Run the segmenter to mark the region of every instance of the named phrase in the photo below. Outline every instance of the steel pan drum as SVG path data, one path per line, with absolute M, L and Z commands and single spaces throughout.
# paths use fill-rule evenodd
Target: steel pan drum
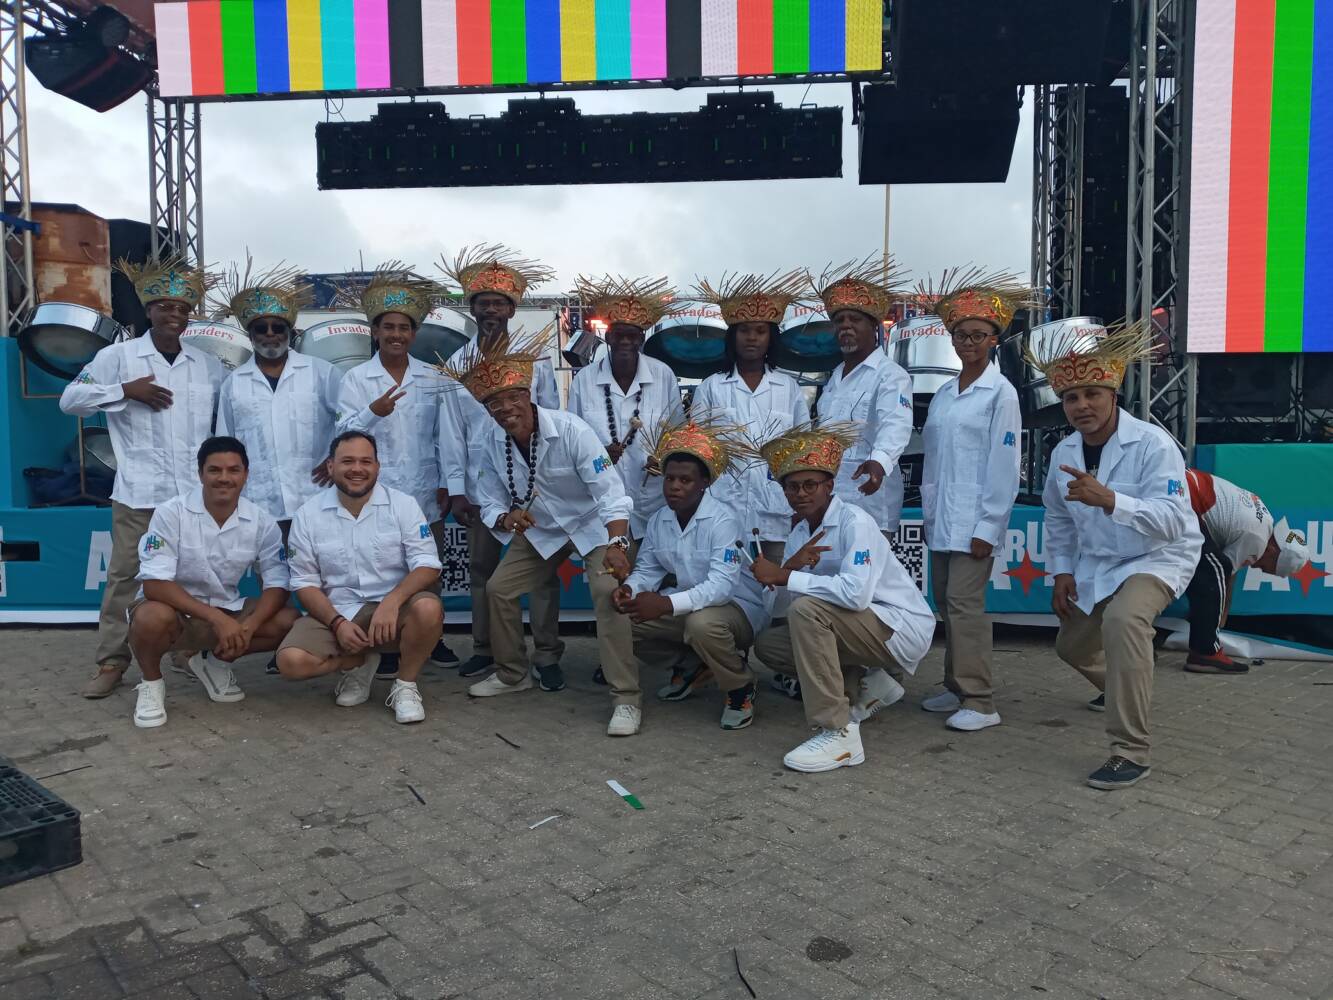
M 949 332 L 936 315 L 924 315 L 896 324 L 890 331 L 890 353 L 896 362 L 908 372 L 912 382 L 914 397 L 928 399 L 944 385 L 962 371 L 962 362 L 954 350 Z
M 431 314 L 418 329 L 409 352 L 411 356 L 429 364 L 434 364 L 447 359 L 476 336 L 478 330 L 476 322 L 472 317 L 452 309 L 441 309 Z
M 657 323 L 648 333 L 643 349 L 644 353 L 666 363 L 678 377 L 701 379 L 726 369 L 725 340 L 727 326 L 720 318 L 711 316 L 672 316 Z
M 116 460 L 108 429 L 101 427 L 93 426 L 83 428 L 83 459 L 85 467 L 90 473 L 114 476 L 117 468 Z M 70 443 L 66 451 L 67 461 L 78 461 L 78 437 Z
M 772 360 L 777 367 L 791 372 L 824 373 L 831 372 L 841 360 L 834 324 L 819 310 L 787 318 L 779 327 L 779 343 Z
M 293 349 L 305 355 L 325 360 L 345 372 L 371 358 L 372 346 L 369 325 L 364 321 L 353 319 L 336 319 L 315 324 L 303 331 L 294 343 Z
M 181 335 L 181 341 L 198 350 L 214 356 L 228 369 L 234 369 L 245 363 L 254 351 L 249 337 L 240 327 L 230 323 L 196 320 L 188 323 L 186 329 Z
M 73 379 L 100 349 L 115 342 L 124 331 L 115 320 L 86 306 L 61 302 L 45 302 L 37 306 L 28 324 L 19 334 L 19 349 L 34 365 L 48 373 L 64 379 Z
M 1049 385 L 1043 372 L 1024 360 L 1020 400 L 1027 424 L 1036 426 L 1059 425 L 1066 422 L 1059 398 Z M 1097 338 L 1106 331 L 1099 318 L 1080 316 L 1043 324 L 1030 330 L 1027 336 L 1027 344 L 1033 353 L 1039 353 L 1042 345 L 1051 340 L 1086 331 L 1086 338 L 1073 339 L 1071 346 L 1085 347 L 1094 345 Z M 1021 338 L 1014 338 L 1015 347 L 1021 352 Z

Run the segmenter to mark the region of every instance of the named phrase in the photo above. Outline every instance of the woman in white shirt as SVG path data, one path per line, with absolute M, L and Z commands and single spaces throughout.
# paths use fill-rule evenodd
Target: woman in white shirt
M 718 305 L 726 326 L 726 353 L 731 369 L 707 377 L 696 390 L 690 410 L 697 415 L 713 414 L 724 423 L 745 427 L 754 438 L 767 440 L 810 420 L 810 410 L 802 388 L 792 376 L 776 371 L 769 362 L 777 346 L 779 326 L 789 306 L 800 298 L 805 275 L 795 270 L 784 275 L 725 275 L 716 287 L 704 280 L 692 292 L 697 300 Z M 757 541 L 767 558 L 778 563 L 791 528 L 791 511 L 781 488 L 761 462 L 733 475 L 723 476 L 710 487 L 710 494 L 737 512 L 746 542 Z
M 963 366 L 961 374 L 935 392 L 923 431 L 925 451 L 922 502 L 933 595 L 946 629 L 945 690 L 921 702 L 926 711 L 949 713 L 945 725 L 958 731 L 977 731 L 1002 722 L 993 702 L 992 663 L 992 626 L 985 612 L 985 599 L 996 547 L 1003 540 L 1019 484 L 1021 415 L 1016 391 L 990 357 L 1027 294 L 1010 280 L 999 278 L 992 284 L 969 284 L 935 293 L 931 307 L 946 328 Z

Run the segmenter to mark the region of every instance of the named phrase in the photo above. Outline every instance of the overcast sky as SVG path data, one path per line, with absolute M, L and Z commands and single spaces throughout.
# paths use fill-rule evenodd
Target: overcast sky
M 850 120 L 850 89 L 845 85 L 776 87 L 779 103 L 844 107 L 843 178 L 713 183 L 377 190 L 320 192 L 316 186 L 314 125 L 326 115 L 322 100 L 203 105 L 204 241 L 208 261 L 227 262 L 243 256 L 247 245 L 261 267 L 282 259 L 312 271 L 339 270 L 399 257 L 426 272 L 443 251 L 478 242 L 501 241 L 556 268 L 560 282 L 541 291 L 565 291 L 579 272 L 669 275 L 679 285 L 726 270 L 766 271 L 799 266 L 813 268 L 878 251 L 883 242 L 884 188 L 857 184 L 857 137 Z M 142 96 L 102 115 L 46 91 L 29 75 L 30 158 L 33 200 L 72 202 L 105 217 L 148 218 L 147 114 Z M 1027 273 L 1030 259 L 1031 113 L 1026 101 L 1009 177 L 1005 184 L 900 186 L 893 190 L 891 250 L 916 276 L 966 262 Z M 574 99 L 584 111 L 695 110 L 705 101 L 705 90 L 580 93 Z M 498 114 L 508 98 L 501 96 L 441 97 L 452 115 Z M 374 100 L 347 100 L 341 111 L 347 120 L 366 119 L 376 111 Z

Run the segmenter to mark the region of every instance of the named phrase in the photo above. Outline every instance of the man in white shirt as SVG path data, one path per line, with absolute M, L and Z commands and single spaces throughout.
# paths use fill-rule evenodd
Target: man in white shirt
M 897 292 L 893 285 L 897 276 L 892 262 L 886 258 L 873 257 L 849 267 L 826 271 L 820 279 L 811 283 L 836 331 L 842 362 L 834 368 L 815 405 L 820 423 L 851 422 L 862 427 L 860 438 L 847 450 L 834 489 L 843 501 L 866 511 L 885 534 L 894 535 L 901 517 L 903 485 L 898 462 L 910 439 L 913 427 L 912 388 L 908 374 L 882 350 L 883 324 L 890 315 Z
M 799 675 L 807 723 L 818 732 L 786 755 L 784 764 L 795 771 L 820 772 L 862 763 L 865 758 L 859 726 L 883 702 L 902 698 L 902 687 L 889 673 L 913 673 L 932 643 L 936 619 L 914 582 L 897 560 L 885 536 L 869 515 L 836 496 L 835 477 L 843 462 L 845 450 L 856 442 L 858 428 L 826 425 L 793 429 L 764 444 L 760 452 L 781 484 L 798 520 L 787 542 L 781 567 L 761 556 L 751 568 L 758 583 L 781 590 L 775 617 L 782 616 L 781 604 L 790 601 L 786 624 L 770 627 L 756 640 L 755 653 L 772 669 Z M 863 668 L 886 668 L 860 677 Z M 879 677 L 878 687 L 867 683 Z
M 137 593 L 139 540 L 147 529 L 156 506 L 197 486 L 196 450 L 212 432 L 216 397 L 225 372 L 218 360 L 182 343 L 180 338 L 211 279 L 204 272 L 174 257 L 136 265 L 120 262 L 117 267 L 131 279 L 148 316 L 152 328 L 139 338 L 105 347 L 61 393 L 60 410 L 82 418 L 105 412 L 117 468 L 112 497 L 112 550 L 101 607 L 96 662 L 99 670 L 81 691 L 85 698 L 108 696 L 119 683 L 130 661 L 126 612 Z
M 248 270 L 243 276 L 234 267 L 227 280 L 225 311 L 236 318 L 247 331 L 254 349 L 251 357 L 224 379 L 219 395 L 217 433 L 234 435 L 244 443 L 255 462 L 245 488 L 245 496 L 278 521 L 285 538 L 296 510 L 318 490 L 329 485 L 327 455 L 334 430 L 342 372 L 327 361 L 291 352 L 291 341 L 298 312 L 309 301 L 309 285 L 299 284 L 295 272 L 278 269 L 252 279 Z
M 1086 779 L 1089 786 L 1108 791 L 1131 786 L 1150 773 L 1149 721 L 1154 667 L 1154 622 L 1168 604 L 1183 592 L 1198 562 L 1203 540 L 1188 497 L 1184 462 L 1177 444 L 1165 432 L 1117 407 L 1116 395 L 1128 365 L 1149 350 L 1145 330 L 1138 324 L 1094 337 L 1082 329 L 1042 345 L 1042 353 L 1030 360 L 1045 373 L 1075 431 L 1054 448 L 1044 492 L 1047 565 L 1054 578 L 1052 607 L 1061 621 L 1056 652 L 1104 694 L 1091 707 L 1104 707 L 1113 755 Z
M 434 367 L 409 355 L 419 327 L 434 306 L 441 289 L 435 284 L 394 263 L 383 265 L 363 288 L 344 291 L 349 303 L 354 296 L 370 324 L 376 352 L 371 359 L 345 373 L 341 382 L 336 427 L 338 433 L 356 429 L 375 436 L 380 462 L 379 477 L 383 484 L 412 496 L 424 512 L 437 546 L 437 557 L 443 558 L 443 518 L 447 512 L 440 507 L 442 498 L 437 447 L 444 381 Z M 441 640 L 430 656 L 438 662 L 452 662 L 457 659 Z M 446 433 L 459 434 L 457 427 Z
M 605 355 L 595 363 L 579 370 L 572 382 L 568 409 L 591 427 L 606 450 L 635 508 L 630 518 L 630 535 L 641 541 L 649 519 L 665 502 L 659 485 L 647 476 L 646 430 L 680 419 L 684 411 L 677 377 L 665 363 L 642 354 L 646 331 L 671 312 L 675 293 L 664 278 L 654 281 L 604 277 L 597 282 L 580 276 L 577 290 L 587 311 L 607 324 Z
M 1019 487 L 1021 416 L 1017 393 L 991 358 L 1024 295 L 1016 286 L 971 284 L 935 292 L 930 311 L 939 317 L 963 366 L 961 372 L 933 395 L 923 431 L 925 460 L 921 493 L 932 590 L 945 627 L 944 691 L 922 700 L 923 710 L 948 714 L 944 725 L 956 731 L 978 731 L 1002 723 L 994 703 L 992 626 L 985 607 L 994 549 L 1004 538 Z
M 530 399 L 534 363 L 543 355 L 544 333 L 504 350 L 485 353 L 466 369 L 448 364 L 441 367 L 484 405 L 498 426 L 483 444 L 480 484 L 482 520 L 509 548 L 487 586 L 496 672 L 468 688 L 472 697 L 489 697 L 529 690 L 532 685 L 519 600 L 537 587 L 546 585 L 569 556 L 580 554 L 593 598 L 600 660 L 611 685 L 615 705 L 608 735 L 631 735 L 638 730 L 640 694 L 629 621 L 613 608 L 612 593 L 630 573 L 628 523 L 631 504 L 607 454 L 590 428 L 574 414 L 537 407 Z M 547 692 L 565 687 L 559 664 L 539 668 L 540 687 Z
M 399 723 L 421 722 L 426 716 L 416 680 L 443 627 L 443 610 L 438 594 L 440 565 L 435 543 L 419 504 L 412 496 L 379 482 L 375 438 L 362 431 L 346 431 L 335 437 L 330 450 L 330 475 L 335 488 L 315 495 L 298 510 L 290 533 L 291 586 L 307 613 L 289 632 L 276 655 L 281 675 L 300 681 L 336 673 L 335 704 L 349 708 L 367 702 L 381 653 L 399 653 L 398 675 L 386 701 Z
M 665 504 L 650 520 L 630 577 L 614 594 L 615 606 L 633 620 L 634 651 L 640 663 L 672 670 L 672 681 L 658 693 L 662 701 L 684 700 L 708 678 L 716 681 L 725 698 L 720 727 L 728 731 L 748 727 L 753 719 L 755 684 L 745 653 L 768 621 L 763 591 L 750 573 L 742 574 L 741 522 L 736 512 L 708 493 L 708 486 L 739 467 L 739 457 L 725 427 L 713 421 L 700 419 L 665 428 L 650 451 L 660 472 Z M 673 583 L 662 586 L 669 574 Z
M 1229 609 L 1234 575 L 1249 565 L 1271 575 L 1291 577 L 1310 561 L 1305 535 L 1292 529 L 1285 518 L 1276 522 L 1260 497 L 1219 477 L 1190 468 L 1187 475 L 1192 509 L 1199 519 L 1204 542 L 1200 559 L 1186 591 L 1189 608 L 1189 649 L 1184 670 L 1199 673 L 1246 673 L 1249 664 L 1232 659 L 1223 649 L 1218 635 Z
M 439 411 L 438 443 L 441 478 L 441 510 L 447 505 L 456 522 L 467 527 L 473 655 L 459 667 L 459 676 L 469 678 L 488 672 L 494 663 L 485 586 L 499 564 L 502 546 L 487 526 L 479 522 L 480 496 L 475 478 L 480 467 L 481 441 L 495 431 L 495 424 L 482 405 L 466 392 L 444 393 Z M 498 245 L 465 248 L 450 262 L 441 261 L 440 270 L 460 289 L 479 330 L 475 341 L 463 346 L 451 361 L 463 367 L 471 366 L 484 351 L 509 349 L 509 324 L 529 287 L 552 279 L 553 271 Z M 556 580 L 528 596 L 536 662 L 540 667 L 558 664 L 565 647 L 559 636 L 560 590 Z M 543 408 L 555 410 L 562 408 L 550 356 L 538 359 L 534 365 L 533 400 Z
M 199 486 L 156 507 L 140 545 L 141 598 L 129 609 L 129 642 L 143 674 L 133 718 L 137 728 L 153 728 L 166 724 L 165 685 L 158 662 L 168 651 L 195 651 L 188 666 L 214 702 L 235 702 L 245 698 L 232 672 L 231 662 L 248 653 L 275 650 L 299 615 L 286 605 L 289 594 L 286 555 L 275 520 L 242 495 L 250 463 L 244 445 L 235 438 L 220 435 L 205 440 L 196 454 Z M 265 582 L 260 598 L 241 598 L 237 585 L 250 566 L 257 566 Z

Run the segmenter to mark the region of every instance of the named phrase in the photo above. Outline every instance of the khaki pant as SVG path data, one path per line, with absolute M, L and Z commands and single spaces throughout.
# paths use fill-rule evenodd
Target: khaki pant
M 467 528 L 472 622 L 471 629 L 474 642 L 474 655 L 492 657 L 490 614 L 486 592 L 487 582 L 494 574 L 501 561 L 502 544 L 480 521 L 479 516 L 475 524 Z M 548 581 L 528 593 L 530 624 L 535 647 L 534 660 L 539 667 L 558 663 L 566 647 L 559 635 L 560 585 L 558 576 L 552 575 Z
M 176 626 L 179 631 L 169 648 L 168 652 L 194 652 L 214 649 L 219 641 L 213 626 L 205 620 L 192 617 L 176 611 Z M 258 603 L 258 598 L 249 597 L 244 599 L 242 608 L 235 610 L 222 609 L 229 616 L 238 620 L 252 614 Z M 146 603 L 146 599 L 135 599 L 128 612 L 128 616 L 131 621 L 139 608 Z
M 931 552 L 930 571 L 932 593 L 944 623 L 946 640 L 944 685 L 947 689 L 959 697 L 963 708 L 986 714 L 994 713 L 992 671 L 992 625 L 985 612 L 985 597 L 994 557 L 976 559 L 966 552 Z
M 297 620 L 279 646 L 279 651 L 291 647 L 296 647 L 323 659 L 345 654 L 328 626 L 305 614 Z M 443 622 L 443 611 L 438 594 L 422 591 L 414 594 L 399 607 L 398 628 L 394 639 L 388 644 L 372 647 L 367 652 L 386 653 L 398 653 L 403 630 L 410 609 L 419 601 L 433 601 L 440 609 L 441 627 Z M 350 620 L 364 631 L 368 631 L 372 617 L 381 602 L 370 602 L 363 605 Z
M 1090 616 L 1073 606 L 1071 616 L 1061 622 L 1056 641 L 1056 653 L 1105 694 L 1107 730 L 1115 753 L 1141 766 L 1149 765 L 1149 723 L 1154 665 L 1154 622 L 1174 596 L 1163 581 L 1149 574 L 1136 574 L 1129 577 L 1112 596 L 1098 603 Z
M 521 682 L 528 673 L 529 665 L 519 604 L 520 597 L 545 586 L 558 586 L 557 569 L 575 550 L 569 542 L 549 558 L 543 558 L 521 534 L 515 535 L 499 566 L 486 584 L 486 597 L 489 608 L 491 637 L 497 672 L 503 682 L 511 685 Z M 610 597 L 620 584 L 612 575 L 600 573 L 607 546 L 598 546 L 584 558 L 584 572 L 593 597 L 600 664 L 610 687 L 614 704 L 641 705 L 638 664 L 633 655 L 630 618 L 615 610 Z M 638 548 L 636 541 L 628 553 L 631 564 Z
M 139 546 L 142 536 L 147 532 L 154 510 L 132 508 L 112 500 L 112 549 L 100 611 L 98 641 L 95 657 L 98 665 L 116 665 L 127 668 L 132 657 L 128 642 L 129 624 L 127 614 L 138 593 Z
M 640 664 L 674 671 L 688 659 L 700 661 L 711 669 L 721 691 L 727 692 L 741 688 L 753 682 L 754 676 L 742 654 L 753 643 L 753 630 L 746 615 L 736 603 L 730 602 L 724 605 L 707 607 L 684 615 L 664 617 L 632 626 L 634 652 Z
M 839 730 L 848 724 L 851 704 L 858 698 L 862 667 L 883 667 L 900 680 L 904 672 L 885 646 L 894 632 L 870 610 L 853 611 L 817 598 L 802 595 L 791 603 L 786 624 L 769 627 L 756 639 L 755 652 L 772 671 L 798 675 L 807 722 L 812 726 Z

